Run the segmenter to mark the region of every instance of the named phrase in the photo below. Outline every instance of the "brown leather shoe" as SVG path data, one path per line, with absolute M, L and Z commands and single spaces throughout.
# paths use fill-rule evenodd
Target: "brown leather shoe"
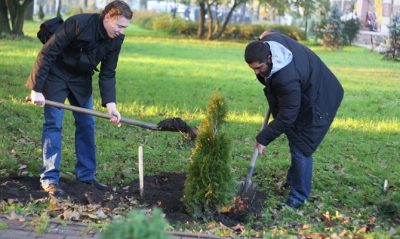
M 51 184 L 51 183 L 47 185 L 42 185 L 43 190 L 46 192 L 55 196 L 65 196 L 67 195 L 64 190 L 62 190 L 58 184 Z

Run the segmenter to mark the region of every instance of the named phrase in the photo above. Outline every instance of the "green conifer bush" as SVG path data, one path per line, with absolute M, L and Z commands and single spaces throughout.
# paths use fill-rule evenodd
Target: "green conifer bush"
M 395 60 L 400 60 L 400 14 L 399 14 L 392 16 L 389 26 L 388 25 L 390 35 L 389 40 L 389 46 L 386 52 L 385 53 L 385 57 Z
M 341 49 L 343 45 L 344 41 L 343 30 L 344 26 L 343 23 L 340 18 L 342 14 L 338 6 L 334 5 L 331 10 L 330 14 L 328 18 L 324 29 L 323 38 L 323 45 L 326 47 L 333 49 Z
M 171 237 L 164 231 L 164 227 L 166 223 L 165 219 L 163 217 L 161 210 L 155 207 L 152 211 L 152 215 L 146 216 L 142 211 L 136 210 L 132 210 L 128 215 L 125 220 L 115 220 L 111 222 L 101 234 L 101 239 L 137 239 L 141 238 L 152 239 L 170 239 Z
M 223 131 L 222 126 L 225 121 L 227 113 L 227 107 L 225 101 L 216 91 L 211 98 L 206 109 L 206 116 L 199 126 L 199 132 L 196 139 L 195 147 L 192 152 L 191 157 L 191 162 L 187 171 L 184 192 L 184 201 L 186 210 L 194 216 L 206 219 L 210 218 L 217 213 L 224 206 L 233 201 L 233 183 L 230 166 L 231 162 L 231 150 L 230 141 Z

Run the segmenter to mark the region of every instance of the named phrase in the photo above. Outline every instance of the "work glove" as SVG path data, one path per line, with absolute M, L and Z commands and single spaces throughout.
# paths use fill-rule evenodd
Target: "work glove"
M 45 104 L 45 99 L 44 95 L 40 92 L 37 92 L 33 90 L 31 90 L 30 99 L 33 104 L 38 105 L 43 107 Z
M 111 122 L 118 126 L 119 127 L 121 126 L 120 119 L 121 121 L 121 116 L 117 109 L 116 108 L 116 104 L 113 102 L 109 102 L 111 103 L 107 103 L 106 106 L 108 113 L 112 115 L 112 118 L 110 118 L 110 122 Z

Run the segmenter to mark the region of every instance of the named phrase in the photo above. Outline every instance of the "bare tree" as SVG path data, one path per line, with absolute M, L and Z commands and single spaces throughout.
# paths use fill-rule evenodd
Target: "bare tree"
M 233 3 L 231 7 L 227 16 L 226 16 L 220 29 L 215 35 L 214 33 L 213 39 L 219 39 L 222 35 L 226 29 L 227 26 L 229 22 L 234 11 L 239 4 L 244 3 L 247 1 L 245 0 L 233 0 Z
M 205 4 L 205 0 L 198 0 L 199 10 L 198 23 L 198 27 L 197 36 L 198 38 L 202 38 L 204 37 L 205 29 L 205 19 L 206 11 Z
M 7 15 L 8 15 L 8 13 L 6 5 L 5 0 L 0 0 L 0 34 L 3 33 L 10 34 L 11 32 L 11 30 Z
M 23 36 L 23 26 L 26 8 L 32 4 L 33 0 L 0 0 L 0 34 L 2 33 L 11 34 L 17 36 Z

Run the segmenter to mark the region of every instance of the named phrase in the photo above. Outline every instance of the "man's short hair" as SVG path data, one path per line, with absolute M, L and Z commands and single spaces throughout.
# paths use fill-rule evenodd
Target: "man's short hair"
M 122 16 L 129 20 L 131 20 L 133 15 L 132 11 L 127 3 L 121 0 L 114 0 L 107 5 L 103 11 L 102 14 L 103 18 L 106 14 L 109 14 L 110 17 Z
M 270 49 L 269 44 L 266 43 L 262 41 L 253 41 L 246 46 L 244 57 L 246 62 L 250 64 L 254 62 L 266 63 L 267 62 L 267 58 L 271 53 Z

